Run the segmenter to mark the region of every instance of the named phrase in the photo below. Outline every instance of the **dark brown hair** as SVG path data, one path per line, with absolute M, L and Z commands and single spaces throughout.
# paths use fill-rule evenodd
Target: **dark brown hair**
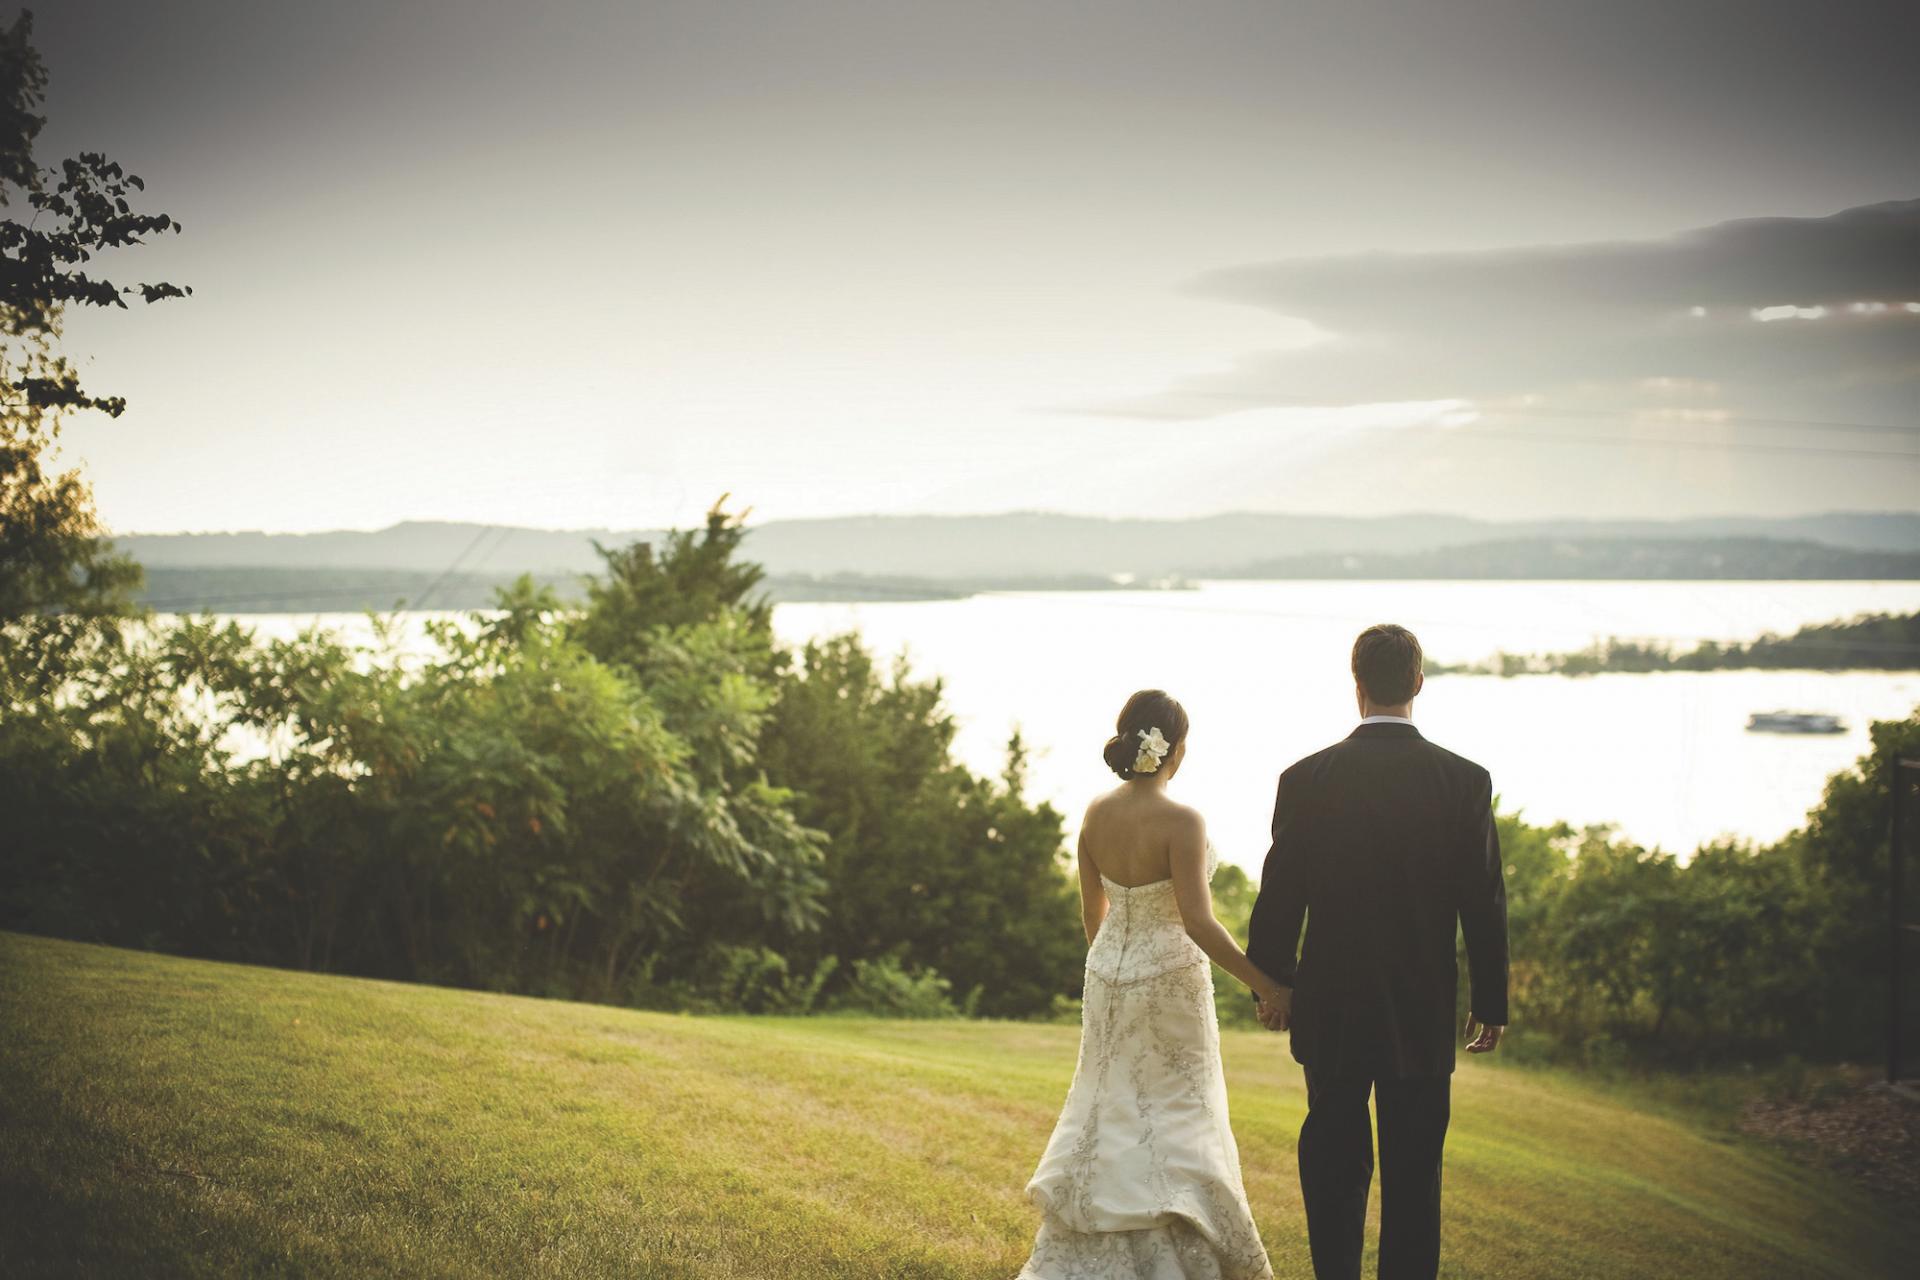
M 1372 703 L 1382 706 L 1397 706 L 1407 703 L 1414 695 L 1422 669 L 1423 653 L 1418 639 L 1406 628 L 1393 624 L 1378 624 L 1368 628 L 1358 636 L 1353 646 L 1351 664 L 1354 677 Z
M 1187 713 L 1180 703 L 1161 689 L 1140 690 L 1130 697 L 1117 718 L 1115 735 L 1107 740 L 1103 753 L 1104 762 L 1122 779 L 1130 780 L 1137 776 L 1132 767 L 1140 749 L 1142 733 L 1157 728 L 1169 745 L 1169 752 L 1185 738 L 1189 725 Z

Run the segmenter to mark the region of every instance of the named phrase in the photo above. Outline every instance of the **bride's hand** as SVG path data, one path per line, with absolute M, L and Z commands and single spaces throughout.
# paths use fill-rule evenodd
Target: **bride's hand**
M 1289 1030 L 1291 1019 L 1292 988 L 1269 981 L 1255 991 L 1259 1004 L 1257 1015 L 1265 1029 L 1276 1031 Z

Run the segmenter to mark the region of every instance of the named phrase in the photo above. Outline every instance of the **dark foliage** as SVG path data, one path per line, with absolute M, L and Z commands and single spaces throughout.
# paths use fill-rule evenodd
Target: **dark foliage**
M 906 968 L 937 971 L 979 1012 L 996 1016 L 1038 1016 L 1077 983 L 1082 953 L 1076 899 L 1062 861 L 1062 817 L 1050 806 L 1029 807 L 1021 798 L 1025 752 L 1017 737 L 1009 744 L 1007 770 L 999 781 L 978 777 L 951 759 L 952 725 L 937 682 L 914 683 L 902 662 L 883 675 L 855 636 L 843 636 L 804 646 L 793 677 L 783 682 L 764 735 L 763 759 L 772 777 L 799 792 L 799 817 L 828 834 L 826 920 L 808 956 L 832 955 L 850 961 L 890 957 Z
M 676 1007 L 796 1011 L 850 1006 L 899 1015 L 1048 1013 L 1078 975 L 1071 889 L 1062 864 L 1060 815 L 1021 800 L 1018 743 L 1002 780 L 979 779 L 950 758 L 952 728 L 935 686 L 875 679 L 870 659 L 851 637 L 805 651 L 796 667 L 775 647 L 756 567 L 735 562 L 741 522 L 715 508 L 704 529 L 606 553 L 608 575 L 590 582 L 584 611 L 525 579 L 500 595 L 493 611 L 430 627 L 428 654 L 407 653 L 393 636 L 359 647 L 320 630 L 268 644 L 213 620 L 90 628 L 68 662 L 41 682 L 13 681 L 0 731 L 0 808 L 13 816 L 0 851 L 0 926 L 225 958 L 488 988 Z
M 1890 760 L 1920 754 L 1920 716 L 1873 725 L 1873 750 L 1853 768 L 1833 776 L 1805 827 L 1768 846 L 1726 842 L 1699 848 L 1688 861 L 1622 840 L 1606 829 L 1540 828 L 1502 817 L 1501 847 L 1506 857 L 1516 1026 L 1551 1043 L 1553 1052 L 1596 1061 L 1622 1057 L 1685 1064 L 1744 1058 L 1863 1059 L 1883 1052 L 1890 959 L 1886 917 Z
M 97 256 L 180 228 L 168 215 L 139 213 L 131 203 L 145 183 L 99 153 L 84 153 L 51 169 L 38 164 L 33 148 L 46 119 L 38 113 L 47 87 L 47 71 L 31 41 L 32 15 L 24 11 L 0 35 L 0 205 L 19 215 L 0 219 L 0 643 L 16 656 L 7 664 L 10 689 L 22 680 L 49 680 L 82 642 L 88 619 L 122 614 L 139 579 L 137 565 L 110 553 L 87 487 L 75 472 L 51 472 L 47 459 L 66 411 L 94 409 L 117 417 L 126 406 L 122 398 L 95 394 L 82 386 L 76 368 L 60 347 L 61 320 L 69 306 L 121 307 L 135 293 L 149 303 L 191 292 L 168 283 L 119 286 L 95 273 Z M 60 615 L 80 615 L 80 626 Z
M 1903 615 L 1874 614 L 1802 627 L 1790 636 L 1765 635 L 1751 642 L 1723 644 L 1709 640 L 1692 649 L 1678 652 L 1672 645 L 1614 638 L 1579 652 L 1547 655 L 1498 654 L 1487 662 L 1428 667 L 1430 674 L 1457 673 L 1511 676 L 1533 674 L 1584 675 L 1611 672 L 1630 673 L 1753 669 L 1876 670 L 1920 670 L 1920 613 Z

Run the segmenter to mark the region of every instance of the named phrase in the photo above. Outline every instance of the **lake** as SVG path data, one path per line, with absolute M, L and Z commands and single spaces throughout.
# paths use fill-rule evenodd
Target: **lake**
M 1163 686 L 1184 702 L 1193 718 L 1189 752 L 1174 793 L 1203 810 L 1223 857 L 1256 872 L 1265 851 L 1275 777 L 1287 764 L 1348 733 L 1356 718 L 1347 661 L 1353 635 L 1373 621 L 1397 621 L 1415 630 L 1433 661 L 1461 662 L 1505 652 L 1571 651 L 1601 638 L 1742 640 L 1868 611 L 1920 611 L 1920 582 L 1256 582 L 1205 582 L 1192 591 L 1000 593 L 954 601 L 779 605 L 775 629 L 789 643 L 857 628 L 882 656 L 905 651 L 917 676 L 940 676 L 959 725 L 956 750 L 977 771 L 999 773 L 1008 736 L 1018 726 L 1032 750 L 1029 795 L 1056 803 L 1074 828 L 1088 798 L 1116 782 L 1099 757 L 1122 701 L 1138 687 Z M 1799 825 L 1828 777 L 1867 750 L 1870 720 L 1906 717 L 1920 704 L 1920 673 L 1723 672 L 1573 677 L 1434 676 L 1414 709 L 1423 734 L 1489 767 L 1503 805 L 1540 822 L 1616 823 L 1629 837 L 1683 854 L 1724 833 L 1770 841 Z M 1749 713 L 1783 708 L 1835 712 L 1848 723 L 1843 735 L 1796 737 L 1745 732 Z M 240 618 L 267 634 L 284 634 L 316 619 L 273 615 Z M 321 615 L 320 620 L 365 633 L 358 615 Z
M 1099 756 L 1123 700 L 1136 688 L 1162 686 L 1183 700 L 1193 720 L 1188 757 L 1172 788 L 1204 812 L 1223 857 L 1256 871 L 1266 847 L 1275 778 L 1288 763 L 1347 734 L 1356 720 L 1348 658 L 1354 634 L 1373 621 L 1397 621 L 1415 630 L 1432 661 L 1460 662 L 1505 652 L 1571 651 L 1608 636 L 1676 641 L 1741 640 L 1862 612 L 1920 610 L 1920 582 L 1246 582 L 1203 582 L 1197 591 L 999 594 L 949 602 L 783 605 L 775 613 L 776 630 L 787 642 L 854 628 L 881 654 L 906 650 L 917 672 L 940 675 L 959 721 L 958 752 L 977 770 L 998 770 L 1008 733 L 1017 725 L 1034 750 L 1030 792 L 1060 805 L 1074 826 L 1089 797 L 1115 783 Z M 1415 706 L 1416 721 L 1426 736 L 1489 767 L 1503 804 L 1537 821 L 1612 822 L 1637 841 L 1683 853 L 1724 833 L 1770 841 L 1799 825 L 1827 778 L 1867 750 L 1869 721 L 1909 716 L 1920 703 L 1920 673 L 1717 672 L 1573 677 L 1434 676 Z M 1848 722 L 1844 735 L 1799 737 L 1745 732 L 1749 713 L 1782 708 L 1833 711 Z

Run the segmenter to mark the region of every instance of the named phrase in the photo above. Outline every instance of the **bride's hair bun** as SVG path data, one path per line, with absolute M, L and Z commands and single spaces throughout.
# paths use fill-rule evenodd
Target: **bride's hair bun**
M 1163 690 L 1151 689 L 1138 691 L 1128 699 L 1117 720 L 1115 734 L 1108 739 L 1103 750 L 1103 760 L 1124 781 L 1139 776 L 1132 768 L 1138 757 L 1142 734 L 1157 729 L 1168 745 L 1169 752 L 1183 740 L 1188 730 L 1188 716 L 1181 704 Z

